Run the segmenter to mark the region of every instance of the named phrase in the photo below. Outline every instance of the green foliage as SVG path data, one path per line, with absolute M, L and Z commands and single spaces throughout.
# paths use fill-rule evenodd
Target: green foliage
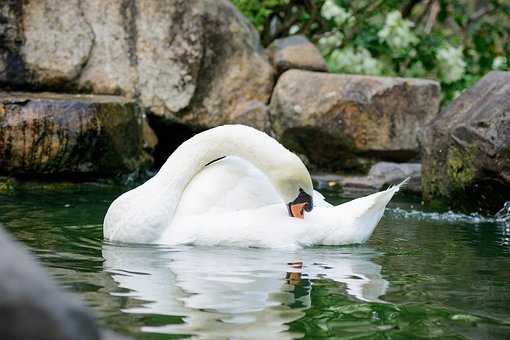
M 259 31 L 264 31 L 266 23 L 269 23 L 269 19 L 279 10 L 290 3 L 290 0 L 233 0 L 233 2 L 242 13 L 249 18 L 254 25 Z
M 447 102 L 491 70 L 510 70 L 510 2 L 506 0 L 358 0 L 234 0 L 235 5 L 251 20 L 260 33 L 263 44 L 267 45 L 274 39 L 294 34 L 304 34 L 318 46 L 333 72 L 429 78 L 440 80 Z

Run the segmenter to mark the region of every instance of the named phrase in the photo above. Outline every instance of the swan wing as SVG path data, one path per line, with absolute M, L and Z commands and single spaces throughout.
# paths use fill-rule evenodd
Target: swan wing
M 255 209 L 274 204 L 284 204 L 277 192 L 264 173 L 249 162 L 238 157 L 230 156 L 219 160 L 207 166 L 194 177 L 184 191 L 175 216 L 185 216 L 243 210 L 248 209 Z M 316 206 L 330 206 L 319 192 L 314 192 L 314 202 Z
M 194 177 L 188 185 L 183 193 L 176 213 L 176 217 L 228 211 L 235 211 L 245 209 L 255 209 L 266 205 L 275 204 L 281 201 L 276 191 L 263 173 L 250 163 L 238 157 L 226 157 L 207 166 Z

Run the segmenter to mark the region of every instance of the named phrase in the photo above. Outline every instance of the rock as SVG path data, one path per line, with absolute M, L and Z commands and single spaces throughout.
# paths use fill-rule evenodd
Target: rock
M 360 170 L 368 166 L 360 162 L 359 156 L 403 162 L 417 158 L 420 151 L 417 136 L 420 129 L 436 117 L 440 98 L 440 88 L 437 82 L 428 80 L 333 74 L 296 70 L 289 70 L 280 77 L 273 93 L 270 105 L 270 113 L 273 130 L 283 143 L 298 153 L 305 154 L 311 162 L 319 168 L 332 171 L 343 170 Z
M 367 177 L 376 183 L 379 183 L 379 190 L 391 185 L 395 185 L 400 183 L 409 177 L 409 181 L 401 189 L 405 191 L 421 195 L 421 163 L 403 163 L 381 162 L 377 162 L 370 170 Z
M 258 33 L 240 13 L 226 0 L 211 0 L 207 1 L 199 0 L 199 4 L 203 5 L 202 20 L 202 51 L 201 68 L 198 72 L 194 95 L 188 107 L 177 115 L 179 122 L 207 127 L 233 122 L 229 118 L 231 113 L 236 111 L 248 102 L 258 102 L 265 104 L 269 101 L 274 83 L 274 71 L 265 53 L 260 44 Z
M 351 191 L 356 190 L 361 191 L 365 194 L 379 191 L 384 189 L 390 185 L 398 184 L 407 178 L 410 178 L 409 182 L 401 189 L 416 194 L 421 194 L 421 163 L 404 163 L 378 162 L 370 168 L 367 176 L 353 176 L 333 174 L 316 174 L 312 176 L 319 188 L 332 187 L 340 187 L 346 190 Z
M 283 38 L 274 40 L 267 49 L 268 54 L 279 75 L 290 69 L 299 69 L 306 70 L 327 72 L 328 70 L 327 64 L 317 48 L 304 36 L 299 35 Z
M 83 18 L 93 33 L 93 48 L 86 63 L 84 64 L 80 73 L 73 85 L 79 89 L 104 94 L 123 94 L 129 97 L 140 95 L 139 86 L 139 76 L 137 51 L 136 6 L 135 1 L 111 1 L 90 0 L 79 3 L 80 12 L 79 17 Z M 47 3 L 46 0 L 40 2 Z
M 230 116 L 230 121 L 250 126 L 262 131 L 269 133 L 271 129 L 269 119 L 269 110 L 268 106 L 260 102 L 255 101 L 244 103 L 238 106 L 237 110 L 233 112 Z
M 13 86 L 22 86 L 26 81 L 26 72 L 24 63 L 21 56 L 21 50 L 23 39 L 22 30 L 23 22 L 19 19 L 22 15 L 22 1 L 1 1 L 0 6 L 0 87 Z
M 93 48 L 94 34 L 90 26 L 82 14 L 79 0 L 62 1 L 29 1 L 23 4 L 23 29 L 24 43 L 21 48 L 21 53 L 26 68 L 34 77 L 34 82 L 38 83 L 55 85 L 68 79 L 74 79 L 79 76 L 84 65 L 86 65 Z
M 471 88 L 454 100 L 424 132 L 421 139 L 423 147 L 423 195 L 426 202 L 439 203 L 444 202 L 452 208 L 470 211 L 478 211 L 496 213 L 506 201 L 510 201 L 510 72 L 490 72 Z
M 100 332 L 91 313 L 86 309 L 73 297 L 59 290 L 54 283 L 39 265 L 35 263 L 28 251 L 14 241 L 0 228 L 0 309 L 2 316 L 0 320 L 0 339 L 36 339 L 43 340 L 100 339 Z
M 143 121 L 142 131 L 143 141 L 143 150 L 147 152 L 149 154 L 153 154 L 154 151 L 158 143 L 158 138 L 155 132 L 150 126 L 147 120 L 145 118 Z
M 172 0 L 156 1 L 138 0 L 86 1 L 72 0 L 63 2 L 51 0 L 12 0 L 0 4 L 0 41 L 5 42 L 0 45 L 0 85 L 15 89 L 36 89 L 81 92 L 85 91 L 103 94 L 120 94 L 137 100 L 154 114 L 175 122 L 204 127 L 210 127 L 229 122 L 233 113 L 242 111 L 241 107 L 254 102 L 266 105 L 272 92 L 274 72 L 255 30 L 243 16 L 226 0 Z
M 133 171 L 147 161 L 147 157 L 142 150 L 142 114 L 137 104 L 123 97 L 90 95 L 70 95 L 46 93 L 33 94 L 25 93 L 12 93 L 0 92 L 0 174 L 16 175 L 57 176 L 109 176 Z

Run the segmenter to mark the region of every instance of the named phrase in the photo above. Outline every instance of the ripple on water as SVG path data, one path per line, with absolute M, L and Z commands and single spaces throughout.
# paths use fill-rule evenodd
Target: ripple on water
M 388 215 L 394 218 L 401 218 L 417 220 L 428 220 L 472 224 L 491 223 L 505 226 L 510 228 L 510 201 L 505 203 L 502 209 L 493 216 L 486 216 L 476 213 L 466 214 L 450 211 L 442 213 L 436 212 L 427 212 L 415 210 L 407 210 L 400 208 L 388 208 L 387 211 Z

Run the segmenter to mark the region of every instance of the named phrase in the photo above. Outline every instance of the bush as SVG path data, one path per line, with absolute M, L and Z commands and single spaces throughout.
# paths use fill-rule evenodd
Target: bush
M 260 33 L 263 44 L 268 45 L 274 39 L 294 34 L 304 34 L 318 46 L 327 61 L 332 72 L 428 78 L 440 80 L 443 89 L 445 101 L 451 100 L 465 88 L 471 85 L 487 72 L 494 69 L 508 70 L 510 64 L 510 3 L 506 0 L 367 0 L 233 0 L 234 4 L 250 19 Z

